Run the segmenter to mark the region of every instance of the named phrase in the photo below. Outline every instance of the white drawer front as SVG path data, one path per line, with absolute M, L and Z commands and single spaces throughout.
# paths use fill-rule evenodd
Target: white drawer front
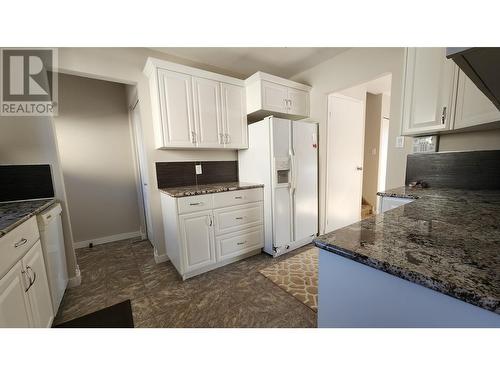
M 178 198 L 178 210 L 179 214 L 181 214 L 199 211 L 208 210 L 212 209 L 213 205 L 213 201 L 212 194 L 207 194 L 205 195 L 199 195 L 187 197 Z
M 215 226 L 215 234 L 223 234 L 241 230 L 254 226 L 263 224 L 263 203 L 261 202 L 247 204 L 214 210 Z
M 0 277 L 6 274 L 9 270 L 18 260 L 24 256 L 27 252 L 39 238 L 39 233 L 35 216 L 28 220 L 12 230 L 4 236 L 0 238 Z
M 219 208 L 249 203 L 261 201 L 263 200 L 263 188 L 257 188 L 255 189 L 247 189 L 231 191 L 213 194 L 214 208 Z
M 217 237 L 216 239 L 217 255 L 217 260 L 220 261 L 230 258 L 235 257 L 262 247 L 264 246 L 264 235 L 263 226 L 258 226 L 258 227 L 233 234 L 229 234 Z

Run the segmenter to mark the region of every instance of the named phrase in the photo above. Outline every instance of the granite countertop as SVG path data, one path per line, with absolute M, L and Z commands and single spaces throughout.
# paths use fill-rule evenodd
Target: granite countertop
M 57 201 L 52 198 L 48 199 L 42 199 L 13 202 L 0 203 L 0 237 L 4 236 L 7 233 L 33 216 L 43 211 Z
M 249 189 L 262 187 L 265 185 L 261 184 L 242 182 L 222 182 L 224 183 L 219 183 L 199 185 L 182 186 L 180 187 L 164 188 L 160 189 L 160 191 L 169 195 L 176 198 L 181 197 L 205 194 L 215 193 L 228 191 Z
M 314 242 L 320 248 L 418 284 L 494 312 L 500 315 L 500 190 L 421 189 L 403 187 L 383 192 L 378 195 L 406 198 L 420 198 L 410 203 L 318 237 Z

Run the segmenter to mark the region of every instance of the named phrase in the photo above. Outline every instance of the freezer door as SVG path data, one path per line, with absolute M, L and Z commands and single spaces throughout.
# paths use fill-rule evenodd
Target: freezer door
M 318 155 L 317 124 L 302 122 L 292 122 L 292 179 L 291 187 L 293 207 L 293 226 L 294 236 L 293 240 L 297 241 L 318 233 L 318 169 L 317 165 Z
M 290 244 L 293 238 L 292 217 L 292 200 L 290 187 L 291 169 L 291 163 L 289 162 L 291 157 L 291 121 L 277 118 L 272 118 L 272 132 L 272 185 L 273 229 L 273 247 L 279 247 Z M 288 173 L 286 168 L 289 168 Z

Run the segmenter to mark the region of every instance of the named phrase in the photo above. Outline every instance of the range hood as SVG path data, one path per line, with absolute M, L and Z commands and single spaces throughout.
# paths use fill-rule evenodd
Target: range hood
M 452 59 L 461 69 L 474 83 L 493 103 L 500 111 L 500 48 L 488 48 L 484 47 L 470 48 L 458 48 L 454 47 L 446 49 L 447 57 Z

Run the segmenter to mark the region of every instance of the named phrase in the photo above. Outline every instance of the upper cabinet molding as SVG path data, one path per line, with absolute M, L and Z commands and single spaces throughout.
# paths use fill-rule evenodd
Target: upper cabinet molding
M 304 91 L 309 92 L 311 91 L 312 87 L 310 86 L 293 81 L 269 74 L 264 72 L 258 71 L 251 76 L 245 80 L 245 86 L 262 80 L 274 83 Z
M 171 62 L 155 58 L 149 57 L 147 61 L 143 71 L 145 75 L 149 77 L 156 72 L 158 68 L 185 74 L 202 78 L 204 78 L 235 85 L 240 86 L 245 86 L 245 81 L 232 77 L 216 73 Z

